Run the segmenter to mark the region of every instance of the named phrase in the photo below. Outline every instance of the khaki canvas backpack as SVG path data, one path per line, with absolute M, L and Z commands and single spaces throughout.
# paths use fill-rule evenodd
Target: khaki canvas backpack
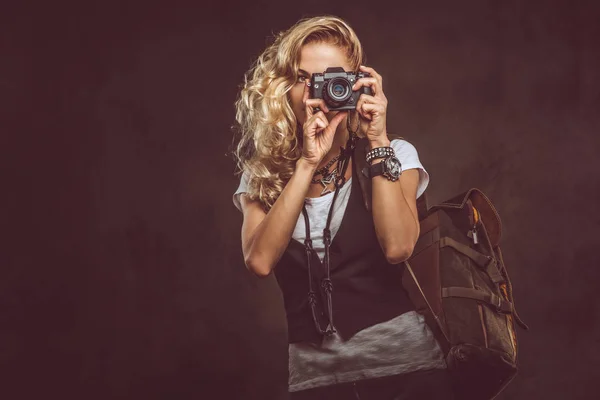
M 422 194 L 417 201 L 420 225 L 420 236 L 409 260 L 405 261 L 405 270 L 402 283 L 418 312 L 424 315 L 426 322 L 433 332 L 445 355 L 448 369 L 452 377 L 456 398 L 463 400 L 481 400 L 495 398 L 516 375 L 518 346 L 515 324 L 528 329 L 516 313 L 511 282 L 500 250 L 501 221 L 497 211 L 487 196 L 480 189 L 472 188 L 438 205 L 428 208 L 426 192 Z M 366 167 L 365 150 L 368 143 L 364 137 L 358 141 L 355 148 L 355 160 L 366 209 L 370 209 L 371 197 L 371 181 L 361 171 Z M 388 134 L 390 139 L 401 137 Z

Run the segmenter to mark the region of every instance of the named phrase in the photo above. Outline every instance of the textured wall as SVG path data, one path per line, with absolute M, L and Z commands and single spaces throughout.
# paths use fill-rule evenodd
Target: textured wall
M 390 128 L 414 143 L 432 179 L 428 190 L 431 206 L 473 186 L 482 189 L 496 205 L 504 222 L 503 250 L 514 285 L 517 308 L 532 331 L 520 332 L 521 372 L 499 399 L 594 399 L 600 363 L 600 309 L 597 293 L 600 285 L 599 228 L 600 163 L 596 155 L 600 147 L 600 50 L 599 7 L 593 2 L 479 1 L 398 1 L 394 7 L 310 1 L 287 4 L 260 2 L 209 6 L 194 2 L 84 2 L 5 5 L 1 17 L 1 136 L 3 184 L 3 256 L 0 283 L 0 362 L 3 388 L 12 400 L 53 393 L 64 398 L 207 398 L 271 398 L 285 383 L 285 324 L 275 280 L 254 278 L 244 269 L 240 244 L 241 215 L 230 201 L 238 182 L 228 151 L 234 114 L 233 103 L 244 72 L 263 47 L 268 34 L 286 28 L 301 17 L 325 13 L 339 14 L 353 24 L 367 51 L 368 63 L 384 75 Z

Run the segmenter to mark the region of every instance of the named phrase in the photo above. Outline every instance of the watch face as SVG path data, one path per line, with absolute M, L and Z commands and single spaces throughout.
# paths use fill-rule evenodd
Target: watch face
M 397 158 L 395 157 L 388 157 L 385 161 L 386 165 L 386 169 L 387 171 L 392 177 L 397 178 L 401 173 L 401 164 Z

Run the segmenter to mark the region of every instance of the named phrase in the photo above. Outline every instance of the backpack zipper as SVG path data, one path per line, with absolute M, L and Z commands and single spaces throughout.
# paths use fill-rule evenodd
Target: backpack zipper
M 474 206 L 471 205 L 471 207 L 473 215 L 473 225 L 472 229 L 467 232 L 467 236 L 472 239 L 474 244 L 478 244 L 479 243 L 478 238 L 477 228 L 477 224 L 479 221 L 479 214 L 477 210 Z

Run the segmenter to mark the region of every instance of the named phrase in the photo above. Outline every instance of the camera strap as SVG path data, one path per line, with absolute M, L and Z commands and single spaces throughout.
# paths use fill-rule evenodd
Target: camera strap
M 337 167 L 341 173 L 337 176 L 334 182 L 336 187 L 331 205 L 330 206 L 326 223 L 323 233 L 325 253 L 324 256 L 324 262 L 326 269 L 325 276 L 321 281 L 321 287 L 325 294 L 324 300 L 327 304 L 327 310 L 328 324 L 325 329 L 322 328 L 317 314 L 316 305 L 317 298 L 313 285 L 312 269 L 311 261 L 314 250 L 312 246 L 312 241 L 310 237 L 310 224 L 305 203 L 303 206 L 302 211 L 305 222 L 306 235 L 304 243 L 307 257 L 307 265 L 309 285 L 308 299 L 311 310 L 314 323 L 319 334 L 329 336 L 336 332 L 335 326 L 333 322 L 332 297 L 333 285 L 330 276 L 330 260 L 329 251 L 331 243 L 331 236 L 330 225 L 332 218 L 334 205 L 340 189 L 346 181 L 345 175 L 349 160 L 351 159 L 355 147 L 357 135 L 350 133 L 346 146 L 340 148 L 340 156 Z

